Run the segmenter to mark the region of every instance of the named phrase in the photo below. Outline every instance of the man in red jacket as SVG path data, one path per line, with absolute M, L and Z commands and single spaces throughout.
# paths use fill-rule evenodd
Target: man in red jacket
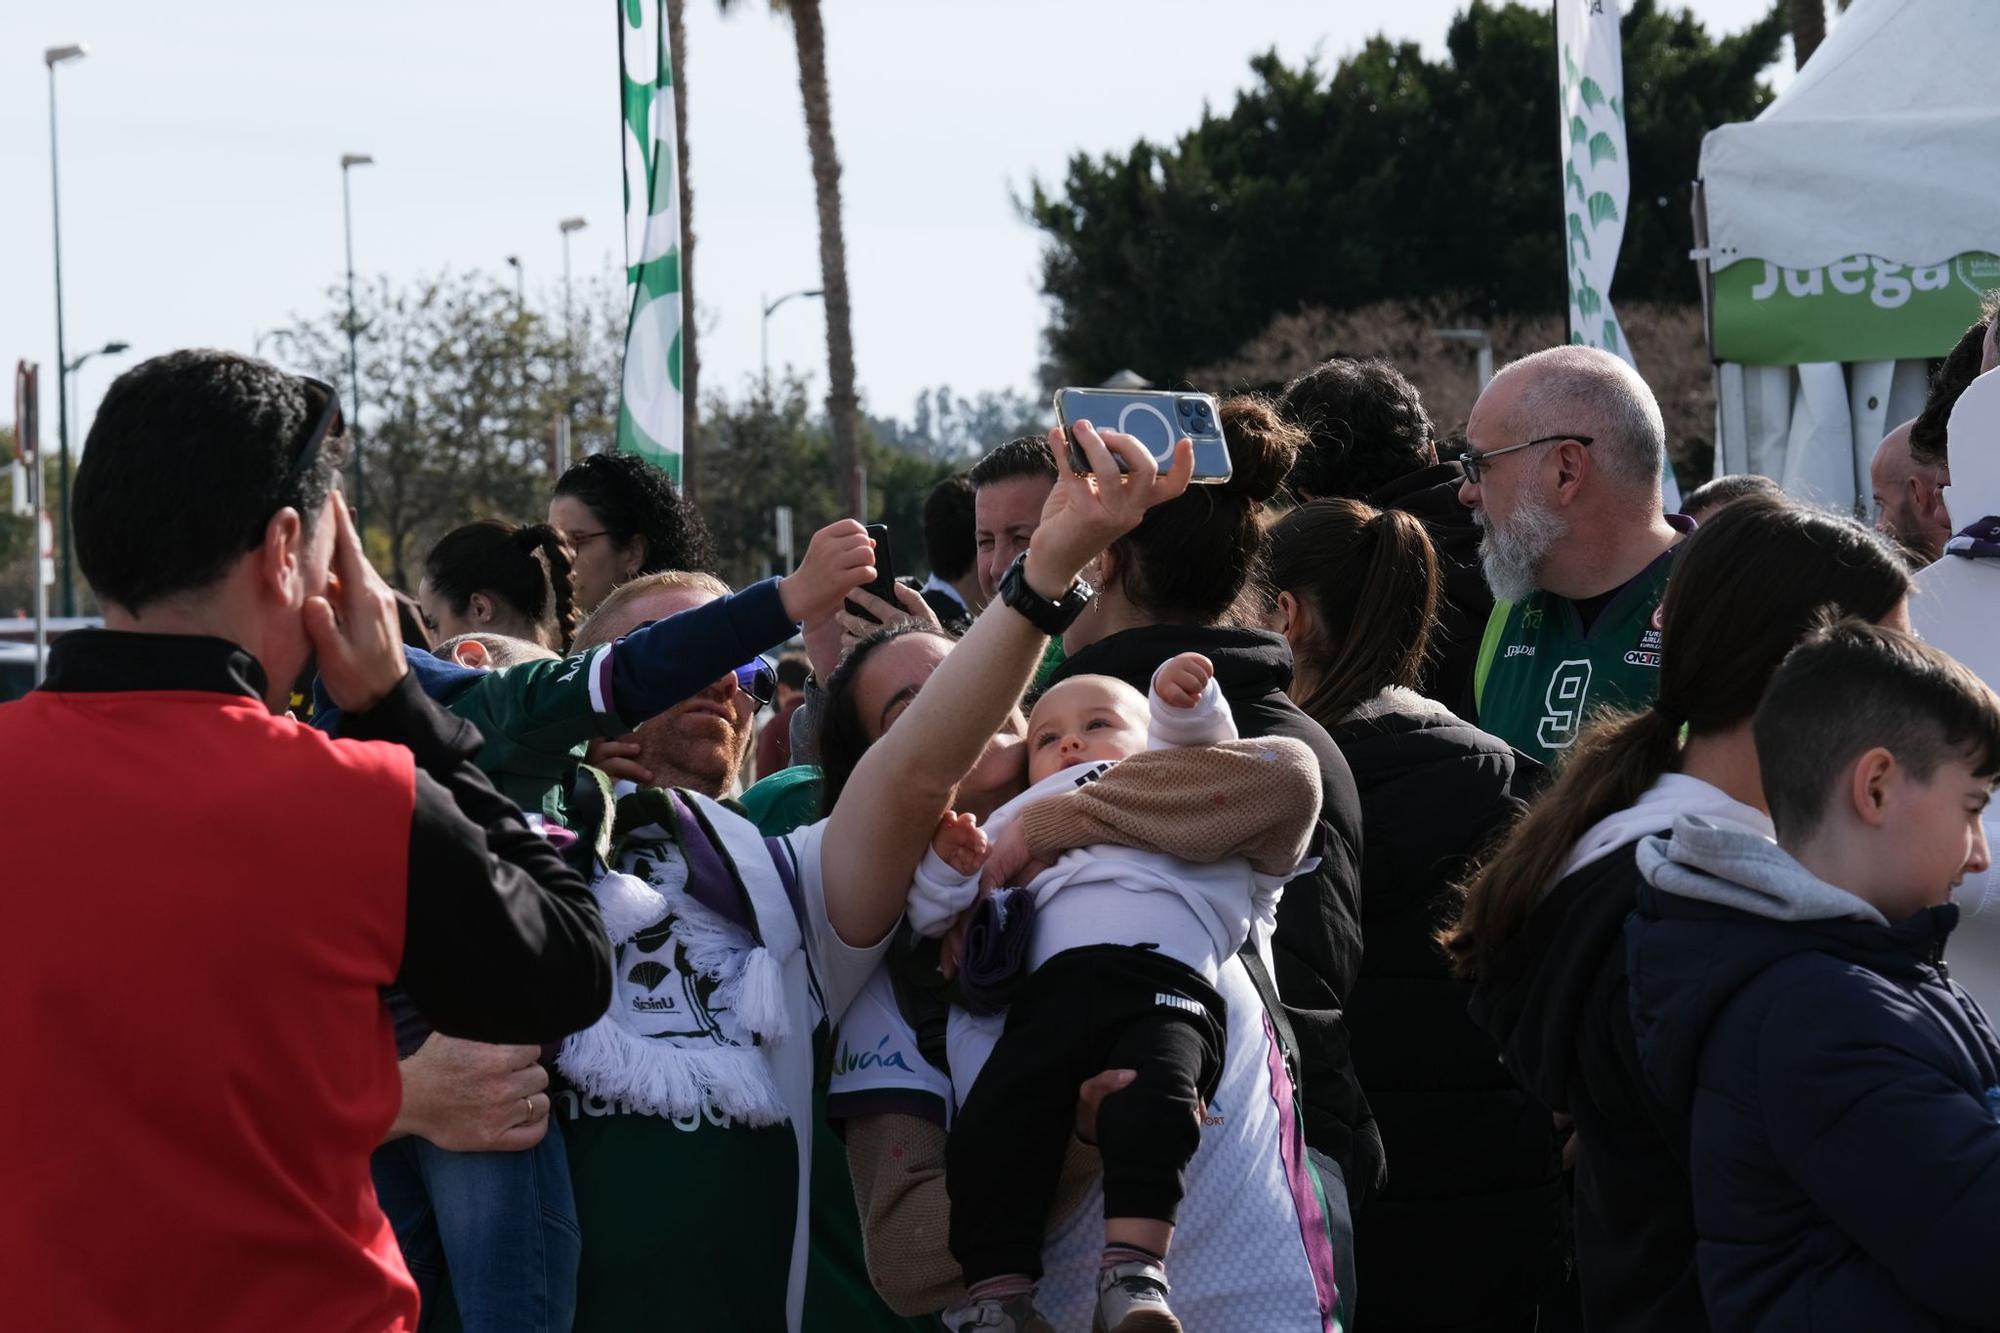
M 32 1329 L 413 1330 L 417 1295 L 371 1189 L 367 1157 L 398 1113 L 398 1071 L 381 987 L 399 983 L 440 1030 L 485 1042 L 546 1042 L 594 1021 L 608 1001 L 609 951 L 588 889 L 473 766 L 479 735 L 423 698 L 401 653 L 393 596 L 367 564 L 334 483 L 346 445 L 335 391 L 246 358 L 205 350 L 159 357 L 120 377 L 103 401 L 75 480 L 73 519 L 79 563 L 104 606 L 107 629 L 73 634 L 55 646 L 44 687 L 0 711 L 0 801 L 10 828 L 0 954 L 0 1048 L 21 1084 L 0 1110 L 0 1286 L 9 1291 L 9 1325 Z M 329 739 L 281 713 L 291 685 L 311 659 L 347 719 L 343 740 Z M 523 1123 L 547 1117 L 546 1094 L 522 1097 Z

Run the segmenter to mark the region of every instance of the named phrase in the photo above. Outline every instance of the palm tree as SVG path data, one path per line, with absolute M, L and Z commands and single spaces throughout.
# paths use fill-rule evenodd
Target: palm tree
M 683 428 L 682 491 L 691 502 L 698 500 L 697 467 L 699 432 L 697 325 L 693 273 L 692 191 L 690 181 L 685 78 L 686 62 L 684 0 L 667 0 L 672 86 L 676 126 L 680 228 L 680 283 L 684 314 L 682 324 L 682 386 L 684 417 Z
M 828 409 L 838 490 L 847 497 L 849 512 L 863 518 L 865 501 L 858 471 L 859 400 L 856 390 L 840 190 L 840 166 L 834 143 L 825 59 L 825 37 L 819 0 L 769 0 L 771 10 L 791 16 L 798 58 L 800 84 L 817 205 L 829 372 Z M 736 0 L 717 0 L 724 13 L 734 8 Z

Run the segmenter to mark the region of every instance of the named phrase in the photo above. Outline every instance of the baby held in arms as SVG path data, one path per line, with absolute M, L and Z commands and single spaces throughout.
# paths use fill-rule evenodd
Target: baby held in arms
M 1199 1144 L 1200 1112 L 1222 1072 L 1226 1009 L 1213 983 L 1257 927 L 1267 939 L 1283 884 L 1301 869 L 1321 803 L 1317 764 L 1308 747 L 1288 739 L 1239 740 L 1209 660 L 1191 652 L 1170 660 L 1154 675 L 1150 700 L 1119 680 L 1089 675 L 1062 681 L 1040 697 L 1027 723 L 1029 788 L 980 827 L 968 816 L 945 816 L 910 893 L 909 922 L 921 934 L 940 936 L 974 905 L 993 840 L 1021 840 L 1032 859 L 1037 847 L 1069 847 L 1044 868 L 1031 859 L 1024 886 L 1035 907 L 1027 976 L 1015 994 L 1000 1037 L 952 1125 L 947 1150 L 951 1250 L 963 1272 L 969 1299 L 945 1315 L 948 1328 L 1048 1329 L 1032 1303 L 1048 1216 L 1074 1120 L 1078 1085 L 1108 1068 L 1135 1070 L 1135 1081 L 1104 1098 L 1096 1118 L 1104 1179 L 1106 1245 L 1099 1282 L 1098 1327 L 1108 1330 L 1179 1329 L 1168 1307 L 1165 1259 L 1189 1161 Z M 1121 760 L 1146 769 L 1144 783 L 1125 782 L 1114 799 L 1093 788 Z

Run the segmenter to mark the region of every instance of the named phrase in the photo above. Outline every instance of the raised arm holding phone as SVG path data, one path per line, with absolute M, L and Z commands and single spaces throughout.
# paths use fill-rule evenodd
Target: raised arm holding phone
M 1151 454 L 1130 436 L 1097 433 L 1088 421 L 1078 421 L 1072 431 L 1092 470 L 1066 473 L 1051 493 L 1019 570 L 1015 599 L 988 607 L 881 739 L 868 749 L 831 814 L 823 854 L 828 911 L 840 938 L 857 947 L 881 940 L 901 917 L 905 890 L 952 796 L 1027 688 L 1049 635 L 1020 606 L 1056 607 L 1075 594 L 1082 568 L 1140 522 L 1149 508 L 1182 493 L 1194 468 L 1191 446 L 1181 441 L 1168 472 L 1160 473 Z M 1051 449 L 1063 446 L 1062 431 L 1050 431 Z

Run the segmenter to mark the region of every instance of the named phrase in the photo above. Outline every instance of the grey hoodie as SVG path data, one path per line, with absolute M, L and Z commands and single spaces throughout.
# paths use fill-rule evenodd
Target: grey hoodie
M 1817 878 L 1770 842 L 1690 821 L 1677 824 L 1670 845 L 1655 841 L 1639 853 L 1646 878 L 1626 925 L 1632 1029 L 1644 1078 L 1670 1112 L 1686 1117 L 1695 1254 L 1709 1327 L 1717 1333 L 1817 1329 L 1960 1333 L 1997 1328 L 1991 1237 L 2000 1234 L 2000 1048 L 1984 1016 L 1938 965 L 1959 913 L 1955 904 L 1932 905 L 1891 926 L 1857 897 Z
M 1714 822 L 1700 816 L 1683 814 L 1674 822 L 1672 838 L 1652 837 L 1642 840 L 1636 856 L 1640 873 L 1656 888 L 1679 897 L 1721 905 L 1779 922 L 1851 919 L 1885 926 L 1889 924 L 1876 908 L 1851 893 L 1819 879 L 1768 837 Z

